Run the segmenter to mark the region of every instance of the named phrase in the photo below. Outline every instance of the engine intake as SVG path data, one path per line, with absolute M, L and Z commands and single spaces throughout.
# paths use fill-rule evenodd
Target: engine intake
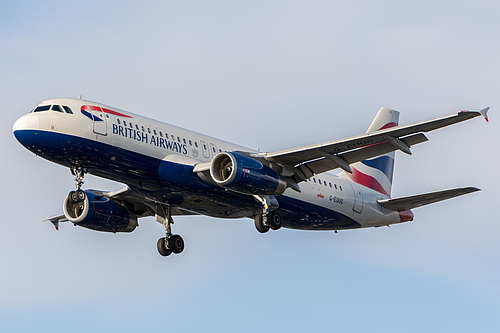
M 276 172 L 266 165 L 255 159 L 233 152 L 225 152 L 217 155 L 213 158 L 210 168 L 210 174 L 214 182 L 220 186 L 241 193 L 257 195 L 281 195 L 286 188 L 286 183 Z
M 83 201 L 76 202 L 72 199 L 70 194 L 64 199 L 63 210 L 65 216 L 68 220 L 76 225 L 93 230 L 107 232 L 132 232 L 137 226 L 137 217 L 125 207 L 114 201 L 103 196 L 88 191 L 84 191 L 85 197 Z

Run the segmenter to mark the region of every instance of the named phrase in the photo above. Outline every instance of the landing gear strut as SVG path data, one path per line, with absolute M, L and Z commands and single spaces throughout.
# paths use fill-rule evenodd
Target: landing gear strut
M 180 235 L 173 235 L 171 230 L 171 226 L 174 222 L 171 216 L 171 205 L 163 206 L 165 205 L 156 204 L 156 210 L 155 219 L 164 226 L 165 230 L 166 236 L 158 240 L 157 245 L 158 252 L 163 256 L 168 256 L 173 253 L 177 254 L 181 253 L 184 249 L 184 241 Z
M 73 176 L 74 174 L 75 178 L 76 191 L 71 191 L 69 196 L 71 201 L 74 203 L 82 202 L 85 201 L 85 193 L 81 188 L 81 187 L 84 183 L 83 181 L 85 173 L 87 173 L 87 168 L 79 166 L 74 166 L 70 169 L 72 174 Z
M 254 220 L 256 229 L 261 233 L 265 233 L 269 231 L 269 229 L 276 230 L 280 229 L 282 225 L 282 219 L 280 214 L 276 211 L 270 213 L 269 206 L 270 206 L 269 202 L 269 198 L 266 196 L 261 196 L 255 195 L 254 197 L 257 201 L 261 202 L 263 207 L 262 214 L 255 216 Z

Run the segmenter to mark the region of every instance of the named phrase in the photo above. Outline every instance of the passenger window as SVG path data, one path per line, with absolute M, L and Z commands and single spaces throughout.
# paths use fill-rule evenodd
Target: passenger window
M 173 141 L 175 141 L 175 137 L 173 134 L 171 137 L 172 142 Z
M 181 141 L 180 137 L 177 137 L 178 142 L 182 142 Z
M 193 141 L 189 140 L 189 145 L 192 146 L 192 142 Z
M 337 186 L 338 185 L 334 184 L 334 187 L 337 191 Z
M 142 131 L 145 132 L 145 130 L 144 126 L 141 126 Z
M 332 185 L 330 181 L 329 183 L 329 187 L 332 188 Z
M 54 111 L 60 112 L 63 113 L 63 112 L 60 106 L 58 105 L 53 105 L 51 109 Z
M 136 124 L 135 126 L 136 130 L 139 130 L 139 126 Z
M 342 186 L 339 185 L 340 190 L 342 191 Z
M 163 135 L 162 131 L 159 131 L 160 138 L 161 136 L 163 139 Z
M 183 138 L 183 143 L 186 144 L 187 144 L 186 140 L 187 139 Z
M 147 129 L 149 134 L 151 134 L 151 129 L 149 128 Z
M 51 110 L 50 109 L 51 106 L 49 105 L 45 105 L 47 106 L 40 106 L 36 108 L 35 108 L 33 112 L 39 112 Z
M 154 135 L 157 135 L 157 131 L 155 129 L 154 131 L 153 129 Z
M 316 183 L 316 179 L 314 178 L 313 177 L 313 182 Z
M 127 126 L 127 122 L 125 121 L 123 121 L 124 126 Z
M 117 123 L 120 125 L 121 124 L 120 119 L 117 119 Z
M 195 147 L 198 148 L 198 144 L 195 140 Z
M 73 114 L 72 109 L 67 106 L 63 106 L 63 107 L 66 112 L 66 113 L 71 114 Z
M 129 127 L 132 128 L 133 128 L 133 124 L 131 123 L 129 123 Z

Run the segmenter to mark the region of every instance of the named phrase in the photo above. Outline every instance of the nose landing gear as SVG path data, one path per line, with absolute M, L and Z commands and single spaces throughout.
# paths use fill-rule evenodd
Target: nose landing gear
M 83 181 L 85 173 L 87 173 L 87 168 L 79 166 L 74 166 L 70 169 L 72 174 L 73 176 L 74 174 L 75 178 L 76 191 L 71 191 L 69 195 L 70 200 L 74 203 L 82 202 L 85 201 L 85 193 L 81 188 L 81 187 L 84 183 Z

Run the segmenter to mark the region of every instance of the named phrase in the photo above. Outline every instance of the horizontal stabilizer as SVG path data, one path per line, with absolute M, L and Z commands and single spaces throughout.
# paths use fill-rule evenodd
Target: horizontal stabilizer
M 428 193 L 405 197 L 390 199 L 378 200 L 378 203 L 383 207 L 391 210 L 402 211 L 420 207 L 426 205 L 452 198 L 477 191 L 481 190 L 474 187 L 463 187 L 459 188 L 447 190 Z

